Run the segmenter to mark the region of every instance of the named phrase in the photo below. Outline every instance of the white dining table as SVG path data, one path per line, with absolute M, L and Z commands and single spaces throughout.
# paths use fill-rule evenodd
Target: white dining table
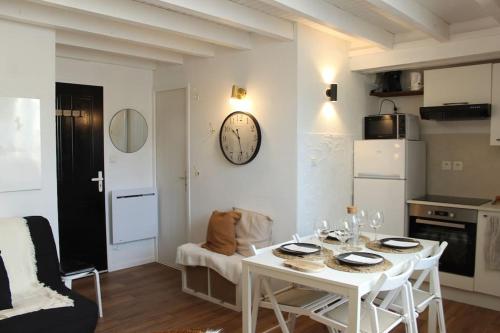
M 373 286 L 382 274 L 382 272 L 374 273 L 342 272 L 328 267 L 322 271 L 315 273 L 308 273 L 295 270 L 284 266 L 284 260 L 273 255 L 272 250 L 281 246 L 289 241 L 259 250 L 259 254 L 255 256 L 246 258 L 242 262 L 242 333 L 252 333 L 252 276 L 267 277 L 315 288 L 347 297 L 349 301 L 349 309 L 348 328 L 347 332 L 356 333 L 360 331 L 361 297 L 370 292 Z M 439 245 L 437 241 L 419 240 L 424 248 L 418 253 L 382 253 L 370 250 L 363 246 L 361 251 L 376 253 L 390 261 L 394 265 L 387 271 L 390 275 L 392 271 L 397 272 L 418 254 L 425 256 L 430 254 L 434 246 Z M 323 243 L 324 248 L 333 250 L 335 255 L 341 253 L 341 246 Z M 305 237 L 300 241 L 319 244 L 317 238 L 311 236 Z M 373 234 L 369 233 L 362 234 L 373 240 Z M 378 234 L 378 239 L 391 236 Z

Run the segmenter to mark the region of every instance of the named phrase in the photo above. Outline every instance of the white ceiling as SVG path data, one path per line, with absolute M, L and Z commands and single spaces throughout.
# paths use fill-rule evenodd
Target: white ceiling
M 482 10 L 479 4 L 473 0 L 415 0 L 449 23 L 457 23 L 479 19 L 487 16 Z
M 409 23 L 382 10 L 372 5 L 366 0 L 303 0 L 306 1 L 322 1 L 341 9 L 363 20 L 394 34 L 413 34 L 416 36 L 421 36 L 417 32 Z M 426 8 L 449 24 L 461 23 L 483 19 L 489 17 L 488 13 L 474 0 L 398 0 L 401 1 L 414 1 Z M 275 7 L 266 3 L 265 0 L 228 0 L 260 11 L 270 15 L 297 22 L 301 22 L 307 24 L 312 22 L 297 15 L 293 14 L 286 10 Z M 345 36 L 349 39 L 351 37 Z
M 411 28 L 405 23 L 392 18 L 389 18 L 381 14 L 381 12 L 375 7 L 369 4 L 364 0 L 319 0 L 328 2 L 333 5 L 351 13 L 377 26 L 381 27 L 385 30 L 395 34 L 398 33 L 403 33 L 411 31 Z
M 295 39 L 294 21 L 335 35 L 351 42 L 351 55 L 369 54 L 373 51 L 397 50 L 429 42 L 433 45 L 444 45 L 451 41 L 482 36 L 500 35 L 500 0 L 245 0 L 87 0 L 83 1 L 67 0 L 18 0 L 14 1 L 0 1 L 0 12 L 3 18 L 54 28 L 57 32 L 57 43 L 68 47 L 115 53 L 160 62 L 178 64 L 183 62 L 185 56 L 212 57 L 217 47 L 226 47 L 239 50 L 252 49 L 251 34 L 257 34 L 283 41 Z

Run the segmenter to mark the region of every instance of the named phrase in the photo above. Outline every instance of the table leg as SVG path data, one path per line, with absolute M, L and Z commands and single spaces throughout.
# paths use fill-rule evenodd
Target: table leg
M 242 273 L 242 333 L 252 333 L 252 316 L 251 312 L 252 304 L 252 296 L 251 275 L 248 266 L 243 262 Z
M 252 319 L 252 332 L 250 333 L 254 333 L 256 332 L 256 328 L 258 316 L 259 309 L 261 301 L 262 294 L 261 291 L 261 277 L 257 275 L 254 279 L 253 293 L 252 308 L 252 313 L 251 311 Z
M 361 302 L 361 298 L 357 290 L 351 290 L 349 293 L 349 315 L 347 333 L 356 333 L 360 332 L 360 324 Z

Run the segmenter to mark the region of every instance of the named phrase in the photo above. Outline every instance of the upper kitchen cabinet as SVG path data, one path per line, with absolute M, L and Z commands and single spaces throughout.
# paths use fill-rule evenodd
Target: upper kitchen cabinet
M 424 83 L 425 87 L 424 98 L 424 106 L 437 106 L 449 103 L 467 103 L 472 104 L 491 103 L 492 83 L 492 64 L 481 64 L 468 66 L 429 70 L 424 71 Z
M 493 65 L 492 91 L 492 106 L 490 139 L 491 141 L 491 145 L 500 145 L 500 64 L 498 63 Z

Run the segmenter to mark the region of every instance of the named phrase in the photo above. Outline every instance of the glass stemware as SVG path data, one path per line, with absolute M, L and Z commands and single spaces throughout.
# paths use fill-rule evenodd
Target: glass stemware
M 350 247 L 345 245 L 346 243 L 353 235 L 351 231 L 345 228 L 345 226 L 338 226 L 340 227 L 336 227 L 333 233 L 336 238 L 340 241 L 341 245 L 342 245 L 341 250 L 346 251 L 350 251 L 351 249 Z
M 377 241 L 377 229 L 381 227 L 383 225 L 384 221 L 384 216 L 382 211 L 374 211 L 370 217 L 370 227 L 374 229 L 375 236 L 374 240 Z
M 363 209 L 362 209 L 357 212 L 358 222 L 360 233 L 359 233 L 361 237 L 361 230 L 364 226 L 368 224 L 369 220 L 369 217 L 367 211 Z
M 327 220 L 321 220 L 316 223 L 315 232 L 321 247 L 323 248 L 323 245 L 324 241 L 327 237 L 330 231 L 330 227 Z

